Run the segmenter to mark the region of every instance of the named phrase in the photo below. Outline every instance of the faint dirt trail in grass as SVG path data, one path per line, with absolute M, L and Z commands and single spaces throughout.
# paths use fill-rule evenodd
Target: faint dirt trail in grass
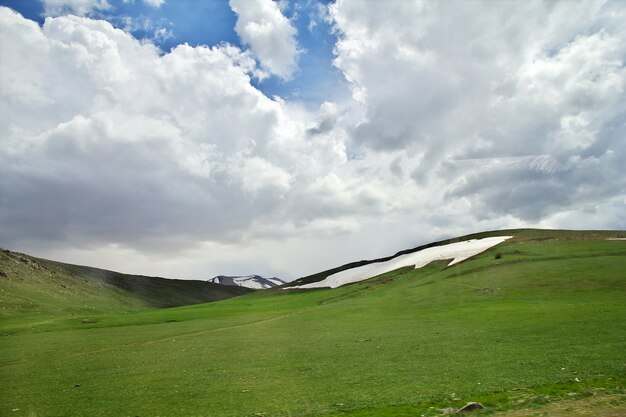
M 622 394 L 597 396 L 576 400 L 564 401 L 560 401 L 538 408 L 530 408 L 506 412 L 492 414 L 491 417 L 595 417 L 622 417 L 626 416 L 626 395 Z
M 185 333 L 149 340 L 139 343 L 131 343 L 119 346 L 115 348 L 103 348 L 90 351 L 81 352 L 70 355 L 76 357 L 95 353 L 99 353 L 107 351 L 115 350 L 126 347 L 140 347 L 183 338 L 192 337 L 204 334 L 209 334 L 251 326 L 263 323 L 268 323 L 290 317 L 296 314 L 296 312 L 292 312 L 284 315 L 274 317 L 267 319 L 254 321 L 231 326 L 208 329 Z
M 202 330 L 172 335 L 144 341 L 139 343 L 130 343 L 118 345 L 114 347 L 108 347 L 69 354 L 63 356 L 75 357 L 79 357 L 87 355 L 95 354 L 122 349 L 130 347 L 141 347 L 174 340 L 206 334 L 216 333 L 218 332 L 236 329 L 259 324 L 263 324 L 287 318 L 295 315 L 298 312 L 293 312 L 267 319 L 265 319 L 229 326 Z M 41 359 L 28 359 L 4 364 L 0 365 L 0 368 L 5 368 L 26 363 L 33 363 L 43 360 Z M 45 357 L 46 361 L 50 360 L 50 357 Z

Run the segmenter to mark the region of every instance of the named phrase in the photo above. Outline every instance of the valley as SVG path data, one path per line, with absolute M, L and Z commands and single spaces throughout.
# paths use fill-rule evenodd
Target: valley
M 453 266 L 441 259 L 418 269 L 404 267 L 367 280 L 334 288 L 284 290 L 279 287 L 210 303 L 164 308 L 142 305 L 130 295 L 126 308 L 86 310 L 80 307 L 46 308 L 35 316 L 19 309 L 4 309 L 0 327 L 0 379 L 4 381 L 0 415 L 23 416 L 383 416 L 439 416 L 475 400 L 487 408 L 470 415 L 528 415 L 515 410 L 557 410 L 591 402 L 599 406 L 597 415 L 623 415 L 626 411 L 626 361 L 622 352 L 626 351 L 626 246 L 623 232 L 579 232 L 527 229 L 484 233 L 513 237 Z M 2 289 L 12 288 L 3 276 Z M 9 300 L 2 297 L 2 308 L 9 306 Z M 320 281 L 331 273 L 315 274 Z

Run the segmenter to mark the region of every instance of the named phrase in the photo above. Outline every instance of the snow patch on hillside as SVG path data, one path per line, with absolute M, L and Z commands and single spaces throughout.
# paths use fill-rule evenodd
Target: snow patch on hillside
M 329 276 L 324 280 L 299 286 L 290 287 L 285 289 L 293 288 L 298 289 L 321 288 L 327 287 L 334 288 L 347 284 L 361 281 L 404 267 L 414 265 L 416 269 L 424 266 L 434 261 L 439 260 L 452 259 L 448 266 L 453 265 L 480 253 L 512 237 L 513 236 L 499 236 L 480 239 L 475 239 L 428 248 L 415 252 L 399 256 L 387 261 L 374 263 L 342 271 Z

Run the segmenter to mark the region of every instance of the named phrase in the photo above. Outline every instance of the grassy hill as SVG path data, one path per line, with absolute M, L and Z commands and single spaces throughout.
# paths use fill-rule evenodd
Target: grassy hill
M 83 312 L 58 320 L 23 321 L 3 320 L 0 324 L 0 380 L 4 381 L 0 404 L 0 415 L 23 416 L 365 416 L 437 416 L 468 401 L 479 401 L 488 408 L 475 413 L 513 416 L 546 415 L 626 415 L 626 240 L 608 240 L 626 237 L 625 232 L 584 232 L 518 230 L 501 232 L 515 238 L 450 268 L 440 260 L 420 269 L 403 268 L 366 281 L 333 289 L 303 290 L 274 289 L 207 304 L 119 313 L 112 311 Z M 596 414 L 583 414 L 591 406 Z
M 465 241 L 472 239 L 481 239 L 486 237 L 501 236 L 507 236 L 510 234 L 516 234 L 518 238 L 526 240 L 534 238 L 538 239 L 547 238 L 553 239 L 570 240 L 596 239 L 608 236 L 624 236 L 626 233 L 599 231 L 567 231 L 553 230 L 547 231 L 536 229 L 518 229 L 514 230 L 505 230 L 481 232 L 447 239 L 418 246 L 408 249 L 400 251 L 390 256 L 368 260 L 364 260 L 356 261 L 303 277 L 297 279 L 287 284 L 287 287 L 309 284 L 315 282 L 321 281 L 329 276 L 345 270 L 375 263 L 388 261 L 397 257 L 430 248 Z
M 4 249 L 0 251 L 0 318 L 21 318 L 34 315 L 51 316 L 61 316 L 71 314 L 88 314 L 104 312 L 125 312 L 157 307 L 171 307 L 219 300 L 252 292 L 246 288 L 228 287 L 202 281 L 179 280 L 124 274 L 96 268 L 66 264 L 37 258 Z

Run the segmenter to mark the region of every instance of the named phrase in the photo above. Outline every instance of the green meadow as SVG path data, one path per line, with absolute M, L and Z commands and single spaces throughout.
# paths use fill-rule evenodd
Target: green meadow
M 76 278 L 70 304 L 52 287 L 65 278 L 47 279 L 27 264 L 12 264 L 8 277 L 0 277 L 0 382 L 0 416 L 182 416 L 231 417 L 254 416 L 438 416 L 476 400 L 487 408 L 468 415 L 490 415 L 512 410 L 541 410 L 555 403 L 607 397 L 602 410 L 614 410 L 616 416 L 626 414 L 626 243 L 623 232 L 582 232 L 517 230 L 500 232 L 515 237 L 475 257 L 448 268 L 445 262 L 434 262 L 421 269 L 405 268 L 362 282 L 334 289 L 302 290 L 267 290 L 209 303 L 159 309 L 125 292 Z M 32 275 L 31 281 L 10 280 L 20 267 Z M 22 296 L 18 306 L 7 293 Z

